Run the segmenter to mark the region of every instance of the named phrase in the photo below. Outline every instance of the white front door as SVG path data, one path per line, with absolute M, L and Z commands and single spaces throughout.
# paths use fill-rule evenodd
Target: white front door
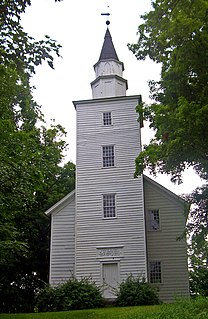
M 113 290 L 119 286 L 119 278 L 118 267 L 118 263 L 103 263 L 102 265 L 102 269 L 103 287 L 104 287 L 103 294 L 104 298 L 115 298 L 115 290 Z

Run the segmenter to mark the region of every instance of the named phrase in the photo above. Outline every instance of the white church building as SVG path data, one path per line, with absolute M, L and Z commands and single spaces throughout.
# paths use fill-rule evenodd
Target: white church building
M 186 243 L 184 238 L 179 240 L 184 231 L 186 218 L 184 212 L 186 204 L 182 199 L 148 177 L 143 175 L 134 179 L 135 165 L 135 158 L 141 150 L 141 126 L 135 108 L 141 101 L 141 95 L 126 96 L 127 82 L 123 77 L 124 64 L 119 60 L 113 44 L 110 32 L 107 28 L 102 49 L 98 62 L 94 65 L 95 73 L 95 80 L 91 83 L 93 99 L 73 102 L 77 113 L 77 151 L 76 174 L 76 189 L 70 193 L 48 210 L 46 214 L 51 216 L 50 280 L 50 285 L 56 285 L 65 281 L 72 276 L 80 277 L 91 277 L 103 290 L 103 296 L 107 299 L 115 298 L 112 287 L 116 287 L 131 274 L 135 276 L 144 276 L 149 283 L 158 288 L 160 299 L 164 302 L 172 302 L 176 296 L 189 296 Z

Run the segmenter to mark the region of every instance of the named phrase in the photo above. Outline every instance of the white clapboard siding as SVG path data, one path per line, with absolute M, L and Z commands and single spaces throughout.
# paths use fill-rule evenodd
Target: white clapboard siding
M 138 115 L 135 110 L 136 106 L 139 102 L 141 96 L 134 96 L 130 97 L 120 97 L 74 102 L 77 112 L 77 165 L 76 198 L 77 202 L 76 215 L 76 273 L 77 277 L 86 276 L 91 276 L 99 285 L 102 281 L 101 274 L 101 264 L 105 261 L 97 257 L 97 246 L 108 247 L 122 246 L 122 256 L 118 257 L 120 268 L 120 280 L 123 280 L 129 273 L 146 275 L 146 249 L 143 194 L 143 181 L 141 177 L 134 179 L 135 163 L 135 159 L 141 149 L 140 138 L 140 127 L 137 119 Z M 102 195 L 107 193 L 112 193 L 116 194 L 116 204 L 117 218 L 113 219 L 102 219 Z M 102 146 L 106 145 L 115 145 L 115 167 L 109 168 L 102 168 Z M 109 126 L 103 126 L 102 119 L 103 112 L 112 112 L 113 125 Z M 111 257 L 108 262 L 116 259 Z
M 185 217 L 184 213 L 185 207 L 185 202 L 175 195 L 160 185 L 151 180 L 145 176 L 144 179 L 145 206 L 146 216 L 146 222 L 148 223 L 148 210 L 159 209 L 160 219 L 160 225 L 161 229 L 158 231 L 148 231 L 148 224 L 147 226 L 147 233 L 146 237 L 147 241 L 147 254 L 148 262 L 153 261 L 161 261 L 162 269 L 162 283 L 157 286 L 159 289 L 159 296 L 163 302 L 173 302 L 176 296 L 189 296 L 189 289 L 187 265 L 187 247 L 185 238 L 179 240 L 185 229 Z
M 51 238 L 50 261 L 50 284 L 56 285 L 65 281 L 74 275 L 75 249 L 75 191 L 73 191 L 50 209 L 46 213 L 51 216 Z

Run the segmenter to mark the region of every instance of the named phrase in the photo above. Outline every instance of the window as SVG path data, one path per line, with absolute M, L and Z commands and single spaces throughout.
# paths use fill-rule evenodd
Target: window
M 149 230 L 154 231 L 160 230 L 160 223 L 159 214 L 159 210 L 150 210 L 148 211 L 149 217 Z
M 104 112 L 103 115 L 103 125 L 111 125 L 112 123 L 112 121 L 111 112 Z
M 115 199 L 115 194 L 107 194 L 103 195 L 103 217 L 106 218 L 111 218 L 116 217 Z
M 114 166 L 114 146 L 112 145 L 110 146 L 104 146 L 102 147 L 103 155 L 103 167 L 110 167 Z
M 161 262 L 159 261 L 153 261 L 155 262 L 151 262 L 149 263 L 150 273 L 150 283 L 160 283 L 162 282 L 161 269 Z

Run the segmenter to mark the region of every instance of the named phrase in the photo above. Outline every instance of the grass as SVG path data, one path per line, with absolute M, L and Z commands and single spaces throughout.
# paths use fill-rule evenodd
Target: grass
M 179 300 L 174 304 L 167 304 L 156 306 L 129 307 L 119 308 L 118 307 L 94 309 L 88 310 L 82 310 L 62 312 L 43 313 L 23 314 L 0 314 L 0 319 L 208 319 L 208 299 L 204 298 L 200 298 L 195 300 Z

